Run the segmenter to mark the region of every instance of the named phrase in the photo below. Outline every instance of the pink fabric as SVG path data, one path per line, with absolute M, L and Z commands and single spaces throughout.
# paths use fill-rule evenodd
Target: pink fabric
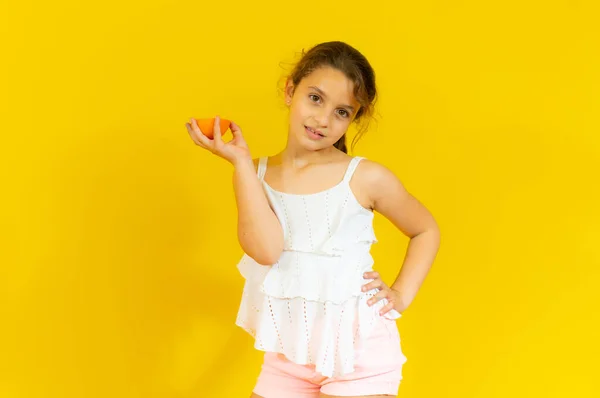
M 291 362 L 282 354 L 271 352 L 265 352 L 264 362 L 253 392 L 265 398 L 318 398 L 320 393 L 335 396 L 353 396 L 386 395 L 397 396 L 402 376 L 402 367 L 407 360 L 401 349 L 401 341 L 395 321 L 380 316 L 371 336 L 367 339 L 364 346 L 357 352 L 354 372 L 343 376 L 330 378 L 322 376 L 314 370 L 314 365 L 301 365 Z

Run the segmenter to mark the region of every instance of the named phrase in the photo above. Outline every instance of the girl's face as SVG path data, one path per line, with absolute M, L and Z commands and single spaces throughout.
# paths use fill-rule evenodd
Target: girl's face
M 315 150 L 323 149 L 332 146 L 344 135 L 359 109 L 359 105 L 354 96 L 354 84 L 339 70 L 329 67 L 324 67 L 316 70 L 303 78 L 296 88 L 289 79 L 286 88 L 286 101 L 290 107 L 290 115 L 289 138 L 306 149 Z

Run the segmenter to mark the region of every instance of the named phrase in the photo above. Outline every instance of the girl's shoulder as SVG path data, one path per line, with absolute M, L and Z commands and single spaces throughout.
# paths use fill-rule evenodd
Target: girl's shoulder
M 363 192 L 363 202 L 373 204 L 379 196 L 388 192 L 394 187 L 402 186 L 402 183 L 396 174 L 388 167 L 379 162 L 367 158 L 363 158 L 358 163 L 351 182 L 355 192 Z
M 397 179 L 396 175 L 391 169 L 379 162 L 372 160 L 368 158 L 361 157 L 361 159 L 356 166 L 355 177 L 360 180 L 367 182 L 373 182 L 375 183 L 380 182 L 384 182 L 390 179 Z

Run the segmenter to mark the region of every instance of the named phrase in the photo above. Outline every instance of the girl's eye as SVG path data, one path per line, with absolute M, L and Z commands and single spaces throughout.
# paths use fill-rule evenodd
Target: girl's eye
M 314 94 L 309 94 L 309 98 L 314 102 L 319 102 L 321 98 L 318 95 Z M 344 118 L 346 118 L 350 116 L 348 111 L 344 110 L 345 109 L 341 109 L 338 111 L 342 113 L 337 113 Z

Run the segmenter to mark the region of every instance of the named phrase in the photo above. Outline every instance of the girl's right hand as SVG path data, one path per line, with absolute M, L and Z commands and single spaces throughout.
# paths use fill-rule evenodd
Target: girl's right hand
M 251 154 L 247 144 L 244 139 L 241 129 L 237 124 L 231 121 L 230 129 L 233 135 L 233 139 L 226 143 L 222 140 L 222 134 L 220 130 L 220 119 L 217 115 L 215 119 L 214 130 L 213 128 L 214 135 L 213 139 L 208 138 L 200 129 L 197 124 L 195 119 L 191 118 L 189 123 L 185 124 L 189 134 L 193 141 L 198 145 L 214 154 L 223 158 L 235 165 L 239 162 L 252 161 Z

